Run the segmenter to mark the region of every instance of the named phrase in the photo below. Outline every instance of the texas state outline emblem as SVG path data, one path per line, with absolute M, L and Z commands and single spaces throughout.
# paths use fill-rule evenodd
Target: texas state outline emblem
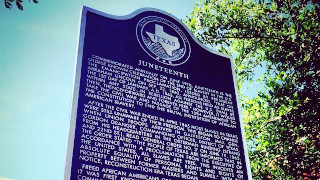
M 138 41 L 140 45 L 144 50 L 147 54 L 157 61 L 167 65 L 175 66 L 183 64 L 189 59 L 191 51 L 189 42 L 186 36 L 180 28 L 169 20 L 162 17 L 154 16 L 148 16 L 143 18 L 137 23 L 136 30 L 136 34 Z

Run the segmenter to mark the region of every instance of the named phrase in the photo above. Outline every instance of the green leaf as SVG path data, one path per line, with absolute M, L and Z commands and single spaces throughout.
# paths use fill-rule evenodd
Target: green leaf
M 22 12 L 23 8 L 23 7 L 19 1 L 17 0 L 16 3 L 17 6 Z

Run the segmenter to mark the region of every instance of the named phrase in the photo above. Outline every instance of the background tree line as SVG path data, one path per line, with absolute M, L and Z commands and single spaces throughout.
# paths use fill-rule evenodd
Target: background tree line
M 185 22 L 200 41 L 207 45 L 234 57 L 239 89 L 243 90 L 250 87 L 247 82 L 252 82 L 263 84 L 256 97 L 249 97 L 240 92 L 249 154 L 254 179 L 320 179 L 320 92 L 320 8 L 319 1 L 305 0 L 206 0 L 195 5 L 192 13 Z M 256 70 L 265 72 L 257 78 Z

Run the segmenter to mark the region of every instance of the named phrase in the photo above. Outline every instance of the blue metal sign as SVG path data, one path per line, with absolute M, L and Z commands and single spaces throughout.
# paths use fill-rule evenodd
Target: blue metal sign
M 245 142 L 243 125 L 241 121 L 236 82 L 231 57 L 209 50 L 198 42 L 182 23 L 176 18 L 169 14 L 157 9 L 141 9 L 127 16 L 114 16 L 84 7 L 82 13 L 79 47 L 78 52 L 67 157 L 65 179 L 84 180 L 119 179 L 123 180 L 142 179 L 164 180 L 171 179 L 251 179 L 250 169 Z

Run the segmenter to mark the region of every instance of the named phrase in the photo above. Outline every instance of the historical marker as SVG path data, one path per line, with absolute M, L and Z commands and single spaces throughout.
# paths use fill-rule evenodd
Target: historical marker
M 245 143 L 243 126 L 239 114 L 239 105 L 233 65 L 230 57 L 219 53 L 212 52 L 198 42 L 187 29 L 178 19 L 167 13 L 156 9 L 141 9 L 127 16 L 114 16 L 84 7 L 82 13 L 75 82 L 65 179 L 80 180 L 121 179 L 123 180 L 144 179 L 162 180 L 173 179 L 251 179 L 250 168 Z

